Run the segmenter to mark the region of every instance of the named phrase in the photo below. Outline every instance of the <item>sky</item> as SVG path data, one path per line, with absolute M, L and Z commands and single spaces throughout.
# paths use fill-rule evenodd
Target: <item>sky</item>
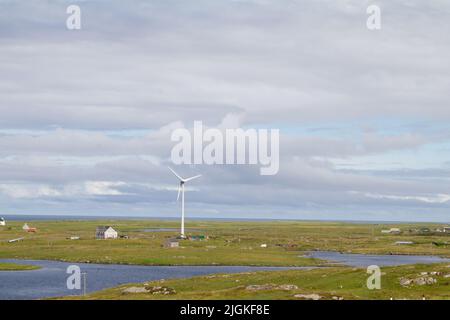
M 450 221 L 450 4 L 447 0 L 398 0 L 380 1 L 358 0 L 220 0 L 80 1 L 42 0 L 18 1 L 0 0 L 0 214 L 109 215 L 159 217 L 178 217 L 181 209 L 176 201 L 178 182 L 166 167 L 171 166 L 183 176 L 204 175 L 186 187 L 187 217 L 410 221 Z M 194 121 L 201 121 L 209 127 L 280 129 L 280 167 L 277 175 L 261 176 L 257 165 L 174 165 L 171 160 L 171 133 L 178 128 L 192 129 Z M 81 30 L 68 30 L 66 9 L 71 3 L 81 7 Z M 366 25 L 368 5 L 381 7 L 381 30 L 369 30 Z

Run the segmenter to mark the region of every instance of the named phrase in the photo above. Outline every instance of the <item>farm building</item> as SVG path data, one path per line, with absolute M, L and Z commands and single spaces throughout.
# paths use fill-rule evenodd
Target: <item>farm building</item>
M 166 241 L 165 246 L 166 247 L 171 248 L 175 248 L 179 247 L 179 241 L 175 239 L 170 239 Z
M 6 222 L 4 218 L 2 217 L 0 217 L 0 226 L 6 226 Z
M 35 228 L 29 227 L 27 223 L 25 223 L 22 228 L 24 231 L 32 233 L 36 232 L 38 230 Z
M 400 234 L 401 232 L 402 231 L 398 228 L 391 228 L 387 230 L 382 230 L 381 233 L 396 234 Z
M 118 233 L 112 227 L 108 226 L 98 226 L 96 229 L 96 239 L 115 239 L 118 237 Z
M 25 240 L 24 239 L 24 237 L 20 237 L 22 238 L 19 238 L 8 240 L 8 243 L 13 243 L 21 241 Z
M 410 241 L 396 241 L 395 244 L 398 245 L 411 245 L 415 243 L 411 241 Z

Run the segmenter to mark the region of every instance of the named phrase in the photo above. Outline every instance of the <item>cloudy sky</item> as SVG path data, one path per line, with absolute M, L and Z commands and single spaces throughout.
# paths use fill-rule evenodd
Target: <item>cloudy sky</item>
M 280 172 L 274 176 L 259 176 L 259 165 L 183 165 L 173 167 L 185 176 L 201 173 L 203 177 L 190 185 L 187 194 L 188 216 L 226 218 L 238 217 L 255 218 L 450 221 L 450 2 L 446 0 L 333 0 L 259 0 L 43 1 L 0 1 L 0 214 L 54 214 L 154 216 L 179 216 L 179 205 L 175 202 L 177 182 L 166 167 L 171 164 L 171 132 L 177 128 L 192 128 L 195 119 L 210 127 L 231 128 L 280 128 Z M 66 28 L 66 7 L 71 4 L 78 4 L 82 11 L 82 29 L 74 31 Z M 366 28 L 366 8 L 372 4 L 380 5 L 382 15 L 381 31 L 371 31 Z

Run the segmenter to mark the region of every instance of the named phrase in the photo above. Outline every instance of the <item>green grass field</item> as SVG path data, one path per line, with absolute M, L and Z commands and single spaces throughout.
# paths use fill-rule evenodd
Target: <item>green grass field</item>
M 30 265 L 26 265 L 10 263 L 0 263 L 0 271 L 18 271 L 35 270 L 40 268 L 37 266 Z
M 266 266 L 295 266 L 318 265 L 320 261 L 298 256 L 304 251 L 313 250 L 328 250 L 357 253 L 431 254 L 450 257 L 449 243 L 450 239 L 449 234 L 432 235 L 412 235 L 407 230 L 424 226 L 415 224 L 397 226 L 406 231 L 400 235 L 381 234 L 380 230 L 398 225 L 370 225 L 326 222 L 303 222 L 285 221 L 245 222 L 191 221 L 186 227 L 198 230 L 193 234 L 203 234 L 209 236 L 208 241 L 181 241 L 180 248 L 165 248 L 164 244 L 167 239 L 178 234 L 174 232 L 142 232 L 146 228 L 178 228 L 178 222 L 170 220 L 143 220 L 111 221 L 41 221 L 28 224 L 38 229 L 37 233 L 27 233 L 21 229 L 23 222 L 10 222 L 7 227 L 0 227 L 0 258 L 43 259 L 78 262 L 136 264 L 147 265 L 243 265 Z M 96 225 L 112 225 L 121 235 L 128 235 L 130 239 L 102 240 L 94 240 Z M 394 245 L 398 240 L 413 241 L 414 245 Z M 10 243 L 6 240 L 25 237 L 23 241 Z M 68 240 L 69 236 L 79 236 L 81 240 Z M 427 227 L 434 228 L 441 225 L 428 224 Z M 267 248 L 260 248 L 263 243 L 267 244 Z

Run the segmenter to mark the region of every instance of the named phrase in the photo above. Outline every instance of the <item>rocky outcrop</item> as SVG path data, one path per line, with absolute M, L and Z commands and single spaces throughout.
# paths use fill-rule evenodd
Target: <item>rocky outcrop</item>
M 426 285 L 432 285 L 438 282 L 437 281 L 437 280 L 431 276 L 423 275 L 415 278 L 401 278 L 400 281 L 400 285 L 406 287 L 413 285 L 417 285 L 421 286 Z
M 307 300 L 319 300 L 323 298 L 323 297 L 317 294 L 313 293 L 311 294 L 298 294 L 294 295 L 295 298 Z
M 174 294 L 177 292 L 172 288 L 171 288 L 163 286 L 146 286 L 144 287 L 130 287 L 126 288 L 121 292 L 124 294 L 143 294 L 141 293 L 157 295 L 155 294 L 169 295 Z
M 123 290 L 122 293 L 127 294 L 131 294 L 146 293 L 148 292 L 146 288 L 142 287 L 130 287 Z
M 261 285 L 248 285 L 245 290 L 252 291 L 271 290 L 285 290 L 283 291 L 297 290 L 298 288 L 296 285 L 290 284 L 277 285 L 273 284 L 265 284 Z
M 145 287 L 148 292 L 149 293 L 154 295 L 158 294 L 165 295 L 171 295 L 176 293 L 175 289 L 169 287 L 161 286 L 149 286 Z

